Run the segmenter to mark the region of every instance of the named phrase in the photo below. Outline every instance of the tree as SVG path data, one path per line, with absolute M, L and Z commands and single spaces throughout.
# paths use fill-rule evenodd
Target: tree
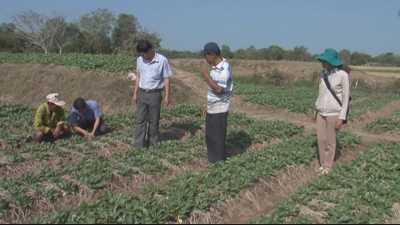
M 344 64 L 349 65 L 351 65 L 352 61 L 351 63 L 351 52 L 349 50 L 345 49 L 341 50 L 339 54 L 340 54 L 341 59 L 343 60 Z
M 81 16 L 79 23 L 79 26 L 85 38 L 84 38 L 87 45 L 87 50 L 91 53 L 111 53 L 111 33 L 115 23 L 115 18 L 112 12 L 106 9 L 98 9 L 90 13 Z
M 63 40 L 59 40 L 59 43 L 62 43 L 62 47 L 61 45 L 58 50 L 60 54 L 66 52 L 83 52 L 84 47 L 86 43 L 85 42 L 85 38 L 81 31 L 80 30 L 78 25 L 73 23 L 66 23 L 65 31 L 64 35 L 59 38 L 63 38 Z
M 233 58 L 234 55 L 229 46 L 225 44 L 224 43 L 221 47 L 221 51 L 223 56 L 227 58 Z
M 20 52 L 24 51 L 25 43 L 22 39 L 18 38 L 18 37 L 15 31 L 15 25 L 11 23 L 4 23 L 0 25 L 0 51 L 15 52 Z
M 116 48 L 118 52 L 119 51 L 125 49 L 129 47 L 128 45 L 131 40 L 135 38 L 135 36 L 140 28 L 140 26 L 135 16 L 126 14 L 120 14 L 118 17 L 115 28 L 114 29 L 112 35 L 112 45 L 115 51 Z
M 351 61 L 353 65 L 364 65 L 371 61 L 372 59 L 373 58 L 369 55 L 364 53 L 357 52 L 355 52 L 351 54 Z
M 115 20 L 115 18 L 112 12 L 111 12 L 107 9 L 98 9 L 90 13 L 84 15 L 80 17 L 80 27 L 82 31 L 87 32 L 93 34 L 102 35 L 110 37 L 114 24 Z
M 68 42 L 66 33 L 67 29 L 67 24 L 64 18 L 59 16 L 49 19 L 46 24 L 46 29 L 49 29 L 50 32 L 54 32 L 54 37 L 53 42 L 51 47 L 56 48 L 57 48 L 58 52 L 61 55 L 63 53 L 63 49 Z
M 142 40 L 144 39 L 149 41 L 153 44 L 156 49 L 159 49 L 161 46 L 161 36 L 160 38 L 159 34 L 155 33 L 148 32 L 148 31 L 144 29 L 145 30 L 143 30 L 139 32 L 135 35 L 135 42 L 139 41 L 137 40 Z
M 309 54 L 308 49 L 303 46 L 297 46 L 289 53 L 290 55 L 290 60 L 301 61 L 308 61 L 312 59 L 312 57 L 310 53 Z
M 400 56 L 395 54 L 391 52 L 383 54 L 374 57 L 373 61 L 377 63 L 382 66 L 400 66 Z
M 18 35 L 29 42 L 31 44 L 40 48 L 47 54 L 53 45 L 55 40 L 56 36 L 60 30 L 61 23 L 55 22 L 59 20 L 61 17 L 50 18 L 46 16 L 33 11 L 26 11 L 14 17 L 14 23 Z
M 281 60 L 285 58 L 285 50 L 279 46 L 275 45 L 273 45 L 269 47 L 267 51 L 269 55 L 267 59 L 272 60 Z

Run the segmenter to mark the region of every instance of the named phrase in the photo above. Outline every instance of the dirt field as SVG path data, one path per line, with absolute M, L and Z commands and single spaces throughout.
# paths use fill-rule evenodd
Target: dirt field
M 229 149 L 237 155 L 224 164 L 213 166 L 206 163 L 204 137 L 204 118 L 201 113 L 205 103 L 207 87 L 198 73 L 202 60 L 171 59 L 175 75 L 173 80 L 174 96 L 173 104 L 178 107 L 163 114 L 162 129 L 165 141 L 161 147 L 147 152 L 131 150 L 133 106 L 130 99 L 132 83 L 126 79 L 126 74 L 91 71 L 52 65 L 30 65 L 0 64 L 0 103 L 29 106 L 27 110 L 12 107 L 3 109 L 0 119 L 8 122 L 1 127 L 13 135 L 0 135 L 0 204 L 0 223 L 53 222 L 124 222 L 201 223 L 246 223 L 271 215 L 286 207 L 281 205 L 301 191 L 307 205 L 296 204 L 298 214 L 284 218 L 289 222 L 296 217 L 307 217 L 315 222 L 327 223 L 329 215 L 326 211 L 336 208 L 341 202 L 330 203 L 325 195 L 324 201 L 306 196 L 310 188 L 322 183 L 327 185 L 340 180 L 340 169 L 325 180 L 318 175 L 318 161 L 315 154 L 315 124 L 310 114 L 291 112 L 287 109 L 252 103 L 243 96 L 235 95 L 232 101 L 232 119 L 228 134 Z M 60 92 L 69 104 L 79 96 L 98 100 L 109 117 L 110 123 L 118 129 L 109 135 L 88 143 L 76 138 L 52 145 L 35 146 L 20 140 L 21 135 L 13 133 L 29 128 L 30 108 L 37 106 L 48 92 Z M 390 116 L 400 108 L 400 97 L 379 108 L 364 112 L 347 126 L 340 140 L 343 144 L 338 160 L 339 165 L 346 165 L 358 160 L 362 168 L 350 168 L 352 172 L 361 174 L 367 165 L 361 156 L 378 143 L 398 143 L 400 133 L 395 131 L 378 134 L 368 132 L 364 127 L 377 119 Z M 267 78 L 277 74 L 290 82 L 315 79 L 321 66 L 317 63 L 248 61 L 233 60 L 234 75 L 241 77 L 259 75 Z M 380 76 L 379 71 L 367 72 L 375 74 L 371 76 L 358 67 L 352 75 L 354 83 L 363 83 L 373 91 L 392 86 L 398 80 L 391 76 Z M 381 206 L 377 220 L 383 222 L 398 221 L 398 200 L 390 198 L 390 207 Z M 388 179 L 384 183 L 387 190 L 400 184 Z M 350 211 L 365 216 L 372 208 Z M 361 189 L 359 196 L 369 196 L 373 192 L 364 193 Z M 367 200 L 379 202 L 380 198 L 375 196 Z M 329 192 L 322 188 L 318 194 Z M 179 105 L 189 103 L 195 106 Z M 10 119 L 4 114 L 10 112 Z M 398 165 L 388 166 L 397 169 Z M 377 176 L 386 177 L 379 172 Z
M 0 102 L 27 105 L 35 107 L 44 100 L 47 93 L 58 92 L 63 96 L 69 107 L 75 98 L 81 96 L 85 98 L 98 100 L 101 105 L 106 113 L 114 113 L 132 111 L 132 93 L 133 83 L 127 79 L 127 74 L 123 73 L 113 73 L 98 71 L 85 71 L 80 69 L 54 65 L 24 65 L 0 64 Z M 193 100 L 190 88 L 186 87 L 180 80 L 173 80 L 173 102 L 190 102 Z
M 285 79 L 291 82 L 301 80 L 312 80 L 318 78 L 321 67 L 320 63 L 316 62 L 303 62 L 281 61 L 242 60 L 232 60 L 231 62 L 233 69 L 234 76 L 252 76 L 257 75 L 267 77 L 271 76 L 277 73 Z M 354 83 L 363 83 L 374 89 L 379 88 L 385 88 L 397 82 L 398 83 L 400 79 L 400 68 L 360 67 L 352 67 L 354 69 L 351 75 Z M 187 71 L 199 74 L 199 69 L 204 60 L 198 59 L 175 59 L 171 61 L 174 66 Z

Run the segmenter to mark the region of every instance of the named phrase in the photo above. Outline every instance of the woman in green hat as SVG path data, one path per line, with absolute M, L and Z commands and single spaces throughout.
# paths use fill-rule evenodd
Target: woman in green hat
M 333 49 L 327 49 L 317 58 L 322 64 L 323 69 L 321 75 L 319 90 L 319 95 L 315 105 L 317 114 L 316 116 L 318 143 L 319 147 L 320 165 L 320 172 L 324 175 L 328 174 L 333 166 L 335 160 L 337 140 L 336 135 L 337 131 L 340 130 L 347 120 L 350 95 L 350 85 L 349 76 L 346 71 L 343 70 L 343 63 L 337 51 Z

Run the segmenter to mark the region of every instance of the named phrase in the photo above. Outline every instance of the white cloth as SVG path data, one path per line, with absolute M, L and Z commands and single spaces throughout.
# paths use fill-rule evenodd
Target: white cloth
M 334 70 L 333 72 L 327 75 L 329 81 L 331 85 L 331 89 L 335 92 L 342 104 L 342 107 L 340 105 L 329 90 L 324 81 L 322 75 L 321 76 L 320 84 L 319 89 L 319 95 L 317 100 L 315 104 L 316 109 L 321 115 L 325 117 L 330 116 L 339 116 L 339 119 L 346 120 L 348 111 L 350 94 L 350 81 L 349 76 L 346 71 L 340 70 Z
M 229 111 L 230 103 L 230 99 L 232 94 L 233 88 L 233 82 L 231 66 L 226 59 L 223 59 L 217 66 L 213 66 L 210 72 L 210 75 L 213 80 L 217 82 L 220 87 L 224 88 L 224 92 L 221 94 L 216 94 L 210 86 L 208 89 L 208 98 L 207 96 L 208 104 L 208 113 L 210 114 L 225 113 Z

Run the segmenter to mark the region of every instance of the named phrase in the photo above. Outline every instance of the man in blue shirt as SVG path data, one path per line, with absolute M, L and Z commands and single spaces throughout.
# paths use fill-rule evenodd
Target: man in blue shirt
M 137 148 L 141 148 L 148 147 L 148 141 L 150 145 L 154 145 L 158 144 L 160 140 L 159 133 L 159 125 L 162 97 L 162 92 L 165 88 L 164 105 L 167 106 L 170 104 L 170 78 L 172 74 L 171 68 L 166 57 L 156 52 L 152 44 L 146 40 L 142 40 L 138 42 L 136 49 L 139 56 L 137 59 L 137 77 L 135 85 L 133 100 L 137 107 L 136 117 L 135 146 Z
M 80 135 L 88 139 L 92 139 L 96 136 L 102 134 L 106 132 L 106 127 L 102 118 L 102 113 L 96 101 L 90 100 L 86 101 L 82 98 L 77 98 L 74 102 L 68 120 L 74 131 Z

